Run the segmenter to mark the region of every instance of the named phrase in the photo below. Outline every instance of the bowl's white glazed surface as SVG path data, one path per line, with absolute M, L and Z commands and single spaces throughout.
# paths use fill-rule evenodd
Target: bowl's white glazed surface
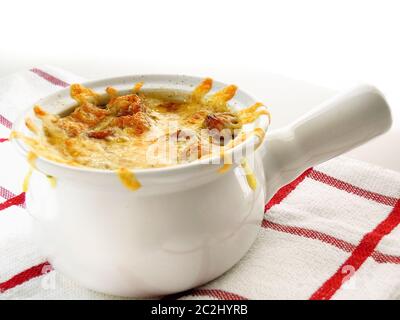
M 356 146 L 387 130 L 391 123 L 390 110 L 380 93 L 371 86 L 362 86 L 337 96 L 323 104 L 316 110 L 302 117 L 286 128 L 267 134 L 267 139 L 257 151 L 247 157 L 257 180 L 257 189 L 251 189 L 241 167 L 236 165 L 223 174 L 217 172 L 220 166 L 203 161 L 169 168 L 134 170 L 143 187 L 135 192 L 125 189 L 114 173 L 109 171 L 70 167 L 39 158 L 37 162 L 38 169 L 57 178 L 57 188 L 52 188 L 43 174 L 37 171 L 33 174 L 27 196 L 27 207 L 33 218 L 36 237 L 43 252 L 55 268 L 88 288 L 115 295 L 142 297 L 163 295 L 188 289 L 212 280 L 226 271 L 242 258 L 256 238 L 263 216 L 264 206 L 278 188 L 292 180 L 305 169 L 347 151 Z M 180 76 L 151 75 L 108 79 L 85 84 L 100 92 L 110 85 L 120 89 L 129 89 L 136 81 L 144 81 L 148 88 L 171 88 L 188 90 L 199 82 L 200 78 Z M 58 112 L 72 105 L 66 89 L 39 101 L 43 108 L 53 112 Z M 257 101 L 239 90 L 232 102 L 234 108 L 245 108 Z M 23 119 L 32 112 L 28 110 L 16 122 L 14 130 L 25 131 Z M 253 125 L 266 129 L 268 124 L 266 117 L 262 117 Z M 24 155 L 27 151 L 24 145 L 18 142 L 17 146 Z M 258 141 L 250 140 L 238 149 Z M 217 82 L 215 90 L 225 85 Z

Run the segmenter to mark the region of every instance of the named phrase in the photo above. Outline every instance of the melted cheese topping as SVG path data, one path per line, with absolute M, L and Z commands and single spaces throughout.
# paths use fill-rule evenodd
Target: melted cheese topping
M 243 142 L 250 136 L 254 135 L 258 136 L 260 146 L 265 134 L 264 130 L 257 128 L 249 134 L 242 130 L 243 125 L 254 121 L 261 115 L 269 115 L 268 111 L 261 103 L 257 103 L 243 110 L 236 112 L 232 111 L 227 102 L 236 94 L 237 86 L 230 85 L 211 95 L 207 95 L 212 88 L 212 79 L 206 78 L 190 93 L 162 90 L 142 91 L 143 82 L 136 83 L 130 92 L 123 94 L 111 86 L 106 89 L 106 97 L 78 84 L 71 85 L 70 89 L 71 97 L 78 103 L 70 113 L 61 115 L 50 114 L 37 105 L 34 108 L 34 113 L 43 123 L 40 131 L 29 117 L 24 123 L 36 137 L 28 137 L 16 132 L 11 133 L 10 138 L 21 138 L 32 150 L 27 159 L 34 167 L 34 160 L 38 155 L 54 161 L 76 166 L 84 166 L 102 169 L 115 170 L 123 184 L 132 191 L 138 189 L 141 185 L 130 170 L 138 168 L 164 167 L 188 162 L 218 154 L 224 159 L 224 165 L 217 170 L 222 174 L 230 169 L 232 161 L 225 152 Z M 53 176 L 48 179 L 54 187 L 57 183 Z M 256 181 L 249 177 L 252 186 Z M 243 169 L 249 170 L 244 162 Z

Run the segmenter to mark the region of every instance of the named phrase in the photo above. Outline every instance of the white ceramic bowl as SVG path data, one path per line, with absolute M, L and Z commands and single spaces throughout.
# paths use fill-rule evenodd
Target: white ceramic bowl
M 306 169 L 351 149 L 388 130 L 391 124 L 390 110 L 381 94 L 373 87 L 361 86 L 335 97 L 286 128 L 268 134 L 260 148 L 247 157 L 258 182 L 255 191 L 250 188 L 241 167 L 235 163 L 225 174 L 217 173 L 222 164 L 212 164 L 207 159 L 173 167 L 133 170 L 143 187 L 134 192 L 123 187 L 113 171 L 72 167 L 41 158 L 37 159 L 36 165 L 39 170 L 34 172 L 27 195 L 27 207 L 34 223 L 35 237 L 54 268 L 86 287 L 109 294 L 132 297 L 159 296 L 193 288 L 214 279 L 229 269 L 243 257 L 256 238 L 263 216 L 264 206 L 278 188 L 289 182 Z M 135 82 L 144 81 L 145 89 L 166 88 L 190 91 L 200 82 L 201 78 L 175 75 L 141 75 L 106 79 L 83 84 L 101 93 L 109 85 L 121 90 L 130 89 Z M 74 104 L 67 88 L 38 101 L 45 110 L 57 114 Z M 257 101 L 239 89 L 231 104 L 234 109 L 241 109 L 249 106 Z M 32 114 L 32 106 L 15 121 L 14 130 L 30 134 L 24 125 L 24 119 Z M 250 131 L 255 127 L 268 128 L 268 118 L 262 115 L 254 124 L 246 125 L 245 130 Z M 256 136 L 232 150 L 235 155 L 259 142 Z M 43 173 L 54 176 L 58 179 L 56 188 L 52 188 Z M 26 156 L 28 147 L 16 139 L 16 147 Z M 215 81 L 213 91 L 226 85 Z

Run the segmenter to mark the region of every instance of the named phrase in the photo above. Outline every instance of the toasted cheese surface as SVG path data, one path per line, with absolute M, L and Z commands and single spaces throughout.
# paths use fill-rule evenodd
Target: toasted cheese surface
M 169 166 L 192 161 L 215 154 L 222 154 L 221 149 L 231 147 L 238 136 L 243 141 L 242 126 L 256 119 L 259 115 L 268 114 L 268 110 L 259 103 L 238 112 L 232 111 L 228 103 L 238 88 L 232 84 L 213 94 L 208 94 L 212 87 L 212 79 L 206 78 L 191 93 L 168 90 L 142 90 L 143 83 L 136 83 L 130 92 L 122 94 L 112 87 L 106 89 L 107 98 L 103 99 L 100 94 L 79 84 L 74 84 L 70 86 L 71 97 L 78 103 L 69 112 L 61 115 L 48 113 L 39 106 L 34 107 L 35 115 L 42 120 L 42 130 L 37 129 L 30 119 L 26 119 L 26 126 L 35 134 L 35 138 L 26 137 L 25 141 L 37 155 L 56 161 L 73 165 L 122 171 L 126 184 L 128 175 L 124 170 L 139 168 L 152 168 Z M 16 132 L 14 137 L 21 137 Z

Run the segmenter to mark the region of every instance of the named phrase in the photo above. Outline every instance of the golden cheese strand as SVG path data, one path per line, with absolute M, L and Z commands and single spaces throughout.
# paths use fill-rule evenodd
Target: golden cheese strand
M 138 93 L 143 86 L 144 84 L 144 82 L 137 82 L 134 86 L 132 90 L 132 93 L 136 93 L 134 94 Z
M 232 99 L 235 94 L 237 90 L 237 86 L 233 85 L 230 85 L 226 87 L 217 92 L 208 99 L 208 103 L 209 103 L 215 108 L 218 110 L 220 107 L 225 105 L 228 101 Z
M 270 113 L 266 110 L 260 110 L 251 114 L 247 114 L 243 116 L 240 117 L 241 123 L 243 124 L 247 124 L 255 121 L 259 116 L 263 115 L 267 115 L 269 118 L 270 120 Z
M 258 102 L 253 105 L 245 109 L 238 111 L 237 113 L 239 117 L 243 115 L 248 113 L 252 113 L 256 111 L 258 108 L 263 106 L 264 105 L 260 102 Z
M 39 130 L 31 118 L 27 117 L 25 120 L 25 126 L 33 133 L 37 135 L 39 132 Z
M 47 178 L 49 182 L 51 187 L 54 188 L 57 186 L 57 178 L 54 178 L 56 177 L 50 175 L 46 175 L 46 179 Z
M 29 151 L 27 155 L 27 160 L 29 164 L 32 168 L 36 168 L 36 160 L 38 157 L 36 153 L 32 151 Z
M 238 113 L 237 114 L 243 125 L 244 124 L 250 123 L 256 120 L 259 116 L 263 115 L 267 115 L 270 121 L 271 119 L 269 111 L 264 107 L 262 110 L 257 110 L 261 107 L 263 107 L 263 103 L 258 102 L 253 105 L 245 109 L 238 111 Z
M 122 183 L 126 188 L 130 190 L 135 191 L 141 187 L 141 183 L 137 180 L 136 176 L 132 172 L 127 169 L 123 168 L 121 168 L 117 170 L 117 174 Z
M 118 98 L 118 90 L 112 87 L 107 87 L 106 89 L 106 93 L 110 96 L 110 100 L 115 99 L 117 96 Z
M 246 178 L 248 184 L 251 189 L 254 190 L 257 188 L 257 181 L 255 176 L 251 168 L 248 163 L 248 161 L 245 157 L 241 162 L 241 165 L 244 171 Z
M 218 173 L 222 174 L 228 171 L 232 166 L 232 164 L 228 163 L 224 164 L 223 165 L 223 166 L 218 169 Z
M 211 89 L 212 88 L 213 80 L 210 78 L 206 78 L 194 89 L 191 95 L 192 101 L 196 102 L 200 102 L 204 97 Z
M 30 166 L 28 173 L 26 174 L 24 179 L 23 182 L 22 188 L 23 192 L 27 192 L 28 190 L 29 185 L 31 177 L 33 172 L 33 168 L 31 167 Z

